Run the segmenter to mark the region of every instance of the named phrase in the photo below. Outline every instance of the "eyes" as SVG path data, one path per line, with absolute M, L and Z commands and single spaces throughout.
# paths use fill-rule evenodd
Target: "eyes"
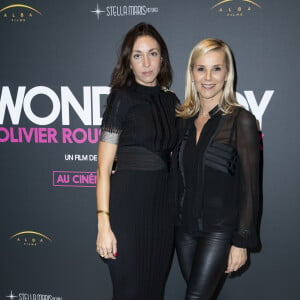
M 149 58 L 155 58 L 159 56 L 160 55 L 159 51 L 155 50 L 154 50 L 152 51 L 151 51 L 147 54 Z M 132 56 L 133 59 L 139 61 L 139 60 L 143 60 L 144 56 L 143 54 L 139 53 L 134 53 Z
M 224 70 L 224 67 L 222 66 L 214 66 L 210 69 L 214 72 L 220 72 Z M 207 71 L 207 68 L 203 66 L 195 66 L 194 69 L 195 70 L 198 72 L 203 72 Z
M 222 71 L 222 68 L 220 67 L 215 67 L 214 66 L 213 71 Z

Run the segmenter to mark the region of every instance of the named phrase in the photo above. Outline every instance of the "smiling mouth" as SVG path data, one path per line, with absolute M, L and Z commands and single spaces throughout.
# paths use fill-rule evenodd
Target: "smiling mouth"
M 214 84 L 202 84 L 202 86 L 206 89 L 210 89 L 214 87 L 216 85 Z

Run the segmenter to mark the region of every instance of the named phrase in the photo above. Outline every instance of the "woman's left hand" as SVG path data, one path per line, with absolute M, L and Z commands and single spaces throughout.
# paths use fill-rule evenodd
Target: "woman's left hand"
M 229 253 L 227 269 L 226 269 L 225 273 L 230 273 L 234 271 L 236 271 L 246 263 L 247 259 L 247 249 L 243 248 L 239 248 L 234 246 L 231 246 L 230 253 Z

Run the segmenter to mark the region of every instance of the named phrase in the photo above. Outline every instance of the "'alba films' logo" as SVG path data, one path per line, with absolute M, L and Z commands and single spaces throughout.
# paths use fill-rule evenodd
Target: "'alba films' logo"
M 11 236 L 10 239 L 15 241 L 19 244 L 23 246 L 32 247 L 34 247 L 45 244 L 52 241 L 49 237 L 44 234 L 38 232 L 32 231 L 21 231 L 23 232 L 19 232 Z
M 36 15 L 43 15 L 40 11 L 33 7 L 29 5 L 21 3 L 16 3 L 1 7 L 0 8 L 0 19 L 5 20 L 16 23 L 23 23 L 31 19 Z
M 258 1 L 246 0 L 222 0 L 220 1 L 215 1 L 215 4 L 210 8 L 215 11 L 216 11 L 221 14 L 231 17 L 240 17 L 251 13 L 257 10 L 263 8 L 256 2 Z

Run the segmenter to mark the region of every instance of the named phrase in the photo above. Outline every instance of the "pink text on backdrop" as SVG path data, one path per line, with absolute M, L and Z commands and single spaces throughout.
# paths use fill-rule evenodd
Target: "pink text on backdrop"
M 53 143 L 76 144 L 89 143 L 94 144 L 98 142 L 99 136 L 101 129 L 97 127 L 95 128 L 77 128 L 73 129 L 65 127 L 61 128 L 61 136 L 59 133 L 58 129 L 54 128 L 42 127 L 32 127 L 28 128 L 24 127 L 0 127 L 0 143 L 32 143 L 39 144 L 44 143 L 48 144 Z
M 95 187 L 96 185 L 96 172 L 71 171 L 53 171 L 52 174 L 52 185 L 56 187 Z

